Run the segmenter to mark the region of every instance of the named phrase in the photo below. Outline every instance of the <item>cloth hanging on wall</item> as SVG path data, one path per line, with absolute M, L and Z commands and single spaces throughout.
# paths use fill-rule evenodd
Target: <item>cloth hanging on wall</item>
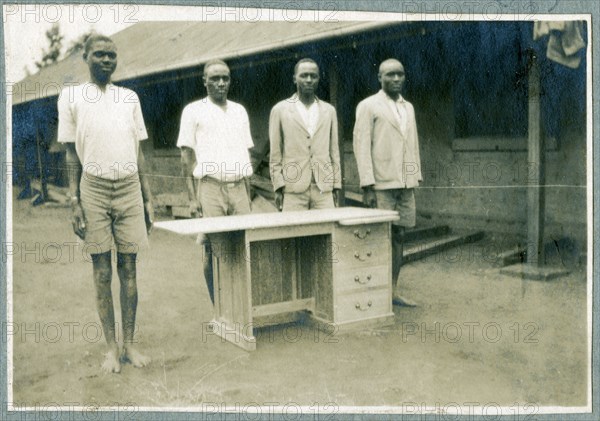
M 573 69 L 579 67 L 582 57 L 578 54 L 581 49 L 585 48 L 586 45 L 582 35 L 583 31 L 583 21 L 539 21 L 534 23 L 533 39 L 536 40 L 548 35 L 547 53 L 546 51 L 547 58 Z

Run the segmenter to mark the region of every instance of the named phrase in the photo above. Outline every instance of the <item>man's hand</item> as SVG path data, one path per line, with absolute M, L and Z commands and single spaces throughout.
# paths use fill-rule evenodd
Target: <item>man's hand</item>
M 74 232 L 80 239 L 84 240 L 86 231 L 86 222 L 83 210 L 80 203 L 72 204 L 72 220 L 71 220 Z
M 377 208 L 377 200 L 376 196 L 375 191 L 372 186 L 365 186 L 363 189 L 363 204 L 368 208 Z
M 202 213 L 202 208 L 200 204 L 195 200 L 191 200 L 189 204 L 189 210 L 192 218 L 200 218 L 203 216 Z
M 340 189 L 333 189 L 332 193 L 333 197 L 334 205 L 335 207 L 339 207 L 339 193 Z
M 275 191 L 275 205 L 278 211 L 282 211 L 283 207 L 283 203 L 284 197 L 283 188 L 279 188 L 279 189 Z
M 145 222 L 148 236 L 151 232 L 153 227 L 154 217 L 154 210 L 153 205 L 151 201 L 146 201 L 148 202 L 144 202 L 144 210 Z

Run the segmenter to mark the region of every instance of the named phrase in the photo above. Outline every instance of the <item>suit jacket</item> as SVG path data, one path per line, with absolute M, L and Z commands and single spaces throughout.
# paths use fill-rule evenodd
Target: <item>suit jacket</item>
M 370 96 L 359 103 L 356 112 L 356 120 L 353 133 L 353 147 L 358 169 L 361 187 L 374 184 L 376 189 L 411 188 L 418 186 L 418 182 L 422 180 L 418 136 L 413 105 L 406 101 L 402 103 L 408 119 L 405 132 L 401 130 L 399 122 L 388 102 L 388 98 L 384 91 L 380 90 L 377 94 Z
M 317 186 L 323 192 L 331 192 L 334 188 L 341 189 L 341 173 L 340 158 L 338 146 L 338 125 L 336 112 L 334 107 L 324 101 L 316 99 L 319 110 L 319 117 L 314 135 L 310 135 L 299 112 L 297 111 L 295 102 L 300 100 L 295 95 L 278 103 L 272 108 L 269 121 L 270 155 L 270 166 L 271 178 L 274 190 L 285 187 L 285 192 L 300 193 L 305 191 L 309 188 L 313 175 Z

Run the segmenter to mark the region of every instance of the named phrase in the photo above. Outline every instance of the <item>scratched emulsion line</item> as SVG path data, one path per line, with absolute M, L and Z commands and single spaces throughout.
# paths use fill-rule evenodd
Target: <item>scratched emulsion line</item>
M 588 186 L 582 185 L 565 185 L 561 184 L 553 185 L 540 185 L 529 184 L 525 185 L 514 185 L 492 186 L 428 186 L 424 186 L 414 187 L 417 189 L 500 189 L 523 188 L 585 188 Z
M 481 185 L 449 186 L 418 186 L 414 189 L 494 189 L 529 188 L 533 187 L 540 188 L 580 188 L 584 189 L 588 187 L 584 185 L 555 184 L 545 185 L 526 184 L 522 185 L 503 185 L 499 186 Z M 145 174 L 149 177 L 178 179 L 183 177 L 175 175 L 153 174 Z

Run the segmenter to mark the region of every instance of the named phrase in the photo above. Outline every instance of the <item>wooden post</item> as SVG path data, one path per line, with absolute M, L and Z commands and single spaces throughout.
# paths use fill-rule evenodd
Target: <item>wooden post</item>
M 40 178 L 40 191 L 41 199 L 42 203 L 46 201 L 48 196 L 46 175 L 45 171 L 46 169 L 44 164 L 46 156 L 45 157 L 46 151 L 42 150 L 41 139 L 41 130 L 40 125 L 36 122 L 36 150 L 38 165 L 38 170 Z
M 545 262 L 543 237 L 544 239 L 545 193 L 544 189 L 545 179 L 545 161 L 545 152 L 544 141 L 541 124 L 541 108 L 540 104 L 541 92 L 540 70 L 538 61 L 534 51 L 530 50 L 529 54 L 528 95 L 528 154 L 527 177 L 528 186 L 527 195 L 527 231 L 528 235 L 527 254 L 527 261 L 528 265 L 543 266 Z
M 340 166 L 339 170 L 342 178 L 342 187 L 338 194 L 339 206 L 344 206 L 345 198 L 345 191 L 343 179 L 344 175 L 344 161 L 345 157 L 344 150 L 345 150 L 344 145 L 345 140 L 344 137 L 344 126 L 343 115 L 339 111 L 339 81 L 340 77 L 336 63 L 332 61 L 329 67 L 330 78 L 329 95 L 331 104 L 336 108 L 338 120 L 338 131 L 339 137 L 338 141 L 340 161 Z
M 541 121 L 541 76 L 538 62 L 534 50 L 529 50 L 528 71 L 528 154 L 527 177 L 525 181 L 528 183 L 527 192 L 527 264 L 510 266 L 501 269 L 501 273 L 518 276 L 522 279 L 549 280 L 569 273 L 563 267 L 549 267 L 545 266 L 544 235 L 545 197 L 545 155 L 544 136 Z M 524 296 L 526 291 L 526 282 L 521 282 L 521 295 Z

